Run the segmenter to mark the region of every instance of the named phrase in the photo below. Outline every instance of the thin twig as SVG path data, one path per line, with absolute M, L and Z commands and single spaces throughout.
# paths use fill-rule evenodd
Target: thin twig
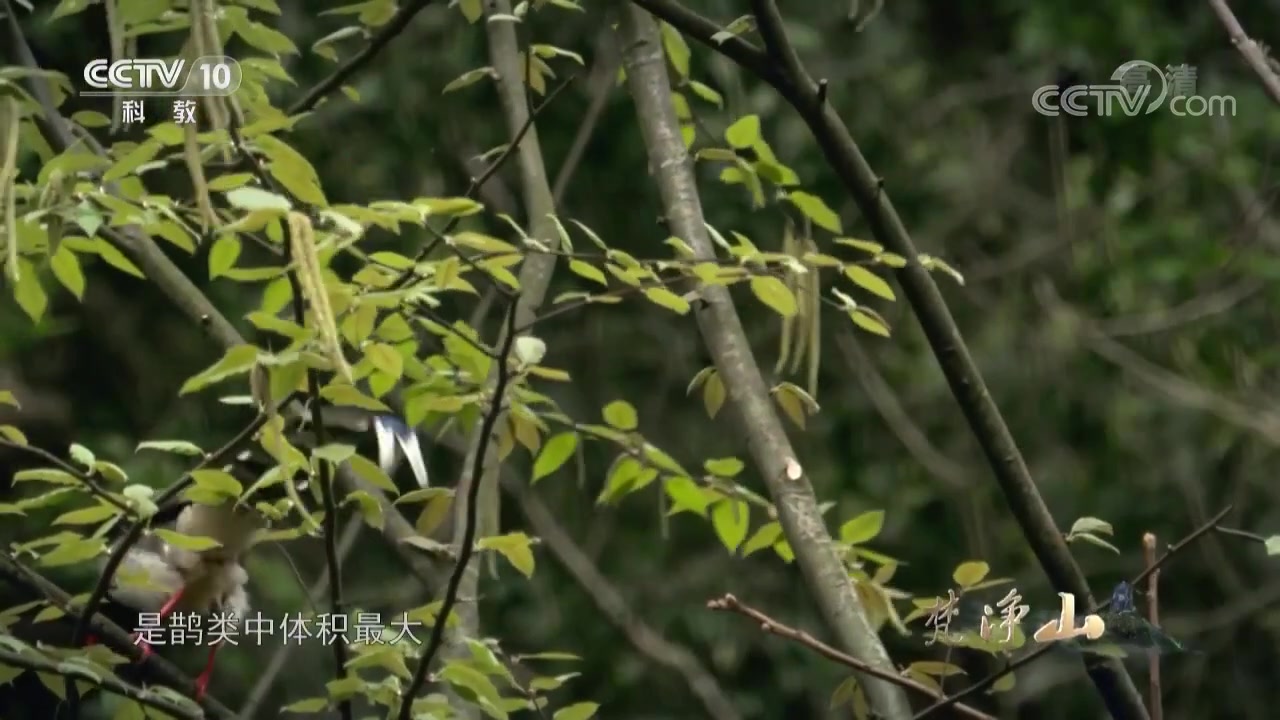
M 295 646 L 285 642 L 274 654 L 263 671 L 259 674 L 256 682 L 240 711 L 241 718 L 253 718 L 258 708 L 268 695 L 281 671 L 285 668 L 291 651 Z M 338 543 L 339 564 L 344 561 L 354 546 L 364 523 L 364 519 L 358 515 L 350 519 Z M 308 589 L 304 589 L 307 601 L 311 603 L 313 598 L 320 596 L 330 585 L 330 574 L 326 563 L 315 583 Z
M 292 116 L 309 111 L 317 105 L 321 99 L 340 86 L 372 59 L 380 51 L 406 28 L 415 15 L 427 6 L 431 4 L 432 0 L 413 0 L 397 12 L 371 39 L 367 46 L 311 89 L 287 110 L 287 115 Z
M 502 487 L 516 497 L 533 530 L 560 563 L 592 600 L 603 616 L 616 626 L 639 652 L 655 663 L 668 668 L 681 676 L 688 686 L 691 694 L 698 698 L 707 716 L 713 720 L 738 720 L 742 717 L 714 676 L 690 650 L 672 642 L 645 622 L 629 604 L 622 591 L 609 581 L 557 520 L 554 513 L 529 489 L 525 480 L 507 472 L 502 479 Z
M 871 675 L 904 688 L 938 699 L 943 697 L 940 693 L 914 680 L 872 666 L 822 642 L 808 633 L 782 624 L 760 611 L 742 603 L 733 594 L 727 594 L 722 597 L 708 601 L 707 608 L 737 613 L 758 623 L 762 631 L 792 640 L 827 658 L 861 673 Z M 953 703 L 955 711 L 968 717 L 983 720 L 995 720 L 994 716 L 989 715 L 966 705 Z
M 467 493 L 465 521 L 456 564 L 450 576 L 427 644 L 419 657 L 409 685 L 405 690 L 398 714 L 399 720 L 411 720 L 414 698 L 426 682 L 429 666 L 442 645 L 449 616 L 458 599 L 458 590 L 474 551 L 478 520 L 478 498 L 484 472 L 484 464 L 497 420 L 501 414 L 508 385 L 511 379 L 511 369 L 508 364 L 514 343 L 518 335 L 515 331 L 516 301 L 510 301 L 506 309 L 506 334 L 497 358 L 496 377 L 490 407 L 484 416 L 479 430 L 480 434 L 472 470 L 472 481 Z
M 1214 531 L 1222 534 L 1241 538 L 1253 541 L 1265 545 L 1268 541 L 1266 537 L 1258 534 L 1238 529 L 1221 526 L 1214 526 Z
M 1154 649 L 1149 652 L 1149 691 L 1148 710 L 1153 720 L 1162 720 L 1163 716 L 1160 665 L 1160 653 Z M 1146 595 L 1147 617 L 1152 626 L 1159 626 L 1158 588 L 1159 572 L 1154 570 L 1149 574 Z M 1152 533 L 1145 533 L 1143 537 L 1144 560 L 1146 567 L 1153 567 L 1156 562 L 1156 536 Z
M 0 447 L 6 447 L 37 456 L 54 465 L 59 469 L 77 479 L 89 489 L 93 495 L 103 500 L 131 518 L 135 516 L 135 511 L 126 504 L 107 491 L 90 475 L 81 471 L 77 468 L 42 448 L 17 443 L 6 440 L 0 440 Z
M 1266 91 L 1276 103 L 1280 105 L 1280 76 L 1273 68 L 1267 55 L 1258 42 L 1250 38 L 1224 0 L 1208 0 L 1211 6 L 1226 29 L 1233 43 L 1259 78 Z
M 538 116 L 549 106 L 556 96 L 571 84 L 577 75 L 570 75 L 548 93 L 543 101 L 529 113 L 509 144 L 484 173 L 473 179 L 462 196 L 473 200 L 480 189 L 505 163 L 519 148 L 524 137 L 533 126 Z M 391 290 L 399 289 L 416 277 L 416 265 L 427 257 L 461 221 L 462 215 L 454 215 L 436 235 L 435 239 L 427 244 L 416 255 L 411 266 L 404 271 L 387 286 Z M 494 282 L 493 287 L 510 300 L 512 291 Z

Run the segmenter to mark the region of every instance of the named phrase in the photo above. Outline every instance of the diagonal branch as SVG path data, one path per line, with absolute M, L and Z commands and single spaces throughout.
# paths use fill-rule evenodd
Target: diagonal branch
M 771 0 L 752 0 L 752 6 L 771 58 L 785 70 L 761 76 L 791 104 L 809 127 L 830 165 L 857 204 L 877 241 L 908 261 L 896 274 L 962 411 L 983 452 L 1030 547 L 1055 588 L 1092 603 L 1087 582 L 1066 545 L 1027 468 L 1026 463 L 967 348 L 942 295 L 927 269 L 918 261 L 918 252 L 883 187 L 883 181 L 872 169 L 837 112 L 826 101 L 826 84 L 815 83 L 801 65 L 783 30 L 780 12 Z M 1149 720 L 1140 695 L 1122 665 L 1113 659 L 1086 657 L 1085 667 L 1113 717 L 1137 720 Z M 712 37 L 719 29 L 710 22 L 687 11 L 676 16 L 665 13 L 674 3 L 663 0 L 634 0 L 713 49 L 722 50 Z
M 871 625 L 823 521 L 811 482 L 805 476 L 776 410 L 728 290 L 722 286 L 705 285 L 698 290 L 706 302 L 697 304 L 694 310 L 702 338 L 730 392 L 729 401 L 745 433 L 748 448 L 778 510 L 778 518 L 825 619 L 844 648 L 866 665 L 892 673 L 893 663 Z M 665 217 L 673 233 L 690 244 L 699 259 L 715 258 L 690 161 L 670 98 L 670 81 L 657 25 L 646 13 L 625 6 L 620 31 L 627 79 L 647 151 L 648 162 L 660 190 Z M 910 705 L 900 687 L 866 675 L 864 686 L 873 709 L 889 720 L 901 720 L 910 716 Z
M 292 116 L 311 110 L 327 95 L 336 89 L 367 64 L 388 44 L 406 29 L 409 23 L 422 9 L 431 4 L 432 0 L 412 0 L 393 15 L 371 39 L 367 46 L 311 89 L 287 110 L 287 115 Z
M 408 686 L 404 691 L 398 715 L 399 720 L 411 720 L 413 701 L 425 683 L 429 667 L 435 655 L 443 645 L 445 632 L 449 617 L 458 599 L 462 582 L 475 549 L 479 511 L 478 502 L 481 483 L 473 482 L 468 488 L 464 507 L 466 511 L 458 551 L 458 559 L 450 576 L 427 644 L 417 660 L 417 665 Z M 472 477 L 477 480 L 482 477 L 489 446 L 493 438 L 497 420 L 502 415 L 506 392 L 512 376 L 510 362 L 514 342 L 517 336 L 514 329 L 517 302 L 510 302 L 506 310 L 506 336 L 496 359 L 496 376 L 489 408 L 485 414 L 478 433 L 479 442 L 473 458 Z
M 1229 7 L 1225 0 L 1209 0 L 1210 5 L 1227 31 L 1234 45 L 1244 57 L 1246 61 L 1257 75 L 1267 93 L 1276 103 L 1280 105 L 1280 75 L 1277 71 L 1275 61 L 1269 57 L 1261 45 L 1256 41 L 1250 38 Z
M 94 614 L 89 621 L 96 636 L 115 651 L 141 664 L 142 669 L 148 672 L 161 683 L 189 695 L 195 694 L 194 681 L 180 672 L 176 667 L 156 654 L 144 656 L 127 631 L 121 628 L 101 614 Z M 12 583 L 24 587 L 64 611 L 63 621 L 71 621 L 76 617 L 77 610 L 69 594 L 60 587 L 5 552 L 0 552 L 0 576 Z M 207 694 L 199 703 L 209 717 L 219 720 L 233 720 L 235 714 L 211 696 Z
M 794 641 L 827 658 L 859 672 L 871 675 L 938 700 L 944 696 L 940 692 L 907 677 L 872 667 L 822 642 L 808 633 L 781 623 L 762 612 L 743 603 L 730 593 L 707 602 L 707 608 L 714 610 L 734 612 L 757 623 L 762 631 Z M 997 720 L 992 716 L 957 702 L 953 705 L 958 714 L 979 720 Z
M 715 678 L 691 651 L 666 639 L 636 615 L 619 589 L 608 580 L 560 525 L 552 512 L 523 481 L 504 475 L 503 488 L 515 496 L 535 533 L 594 602 L 603 615 L 619 629 L 639 652 L 654 662 L 675 672 L 683 677 L 691 693 L 699 699 L 708 717 L 714 720 L 739 720 L 741 716 Z
M 39 457 L 75 478 L 89 490 L 91 494 L 116 508 L 126 515 L 132 516 L 135 511 L 106 490 L 89 474 L 81 471 L 69 463 L 41 448 L 25 444 L 0 439 L 0 447 L 5 447 Z
M 54 661 L 38 655 L 22 654 L 6 649 L 0 649 L 0 664 L 24 670 L 61 676 L 71 680 L 90 683 L 119 696 L 133 700 L 142 705 L 161 711 L 164 715 L 192 720 L 202 720 L 204 715 L 164 698 L 151 693 L 110 676 L 95 676 L 83 671 L 78 671 L 76 666 Z

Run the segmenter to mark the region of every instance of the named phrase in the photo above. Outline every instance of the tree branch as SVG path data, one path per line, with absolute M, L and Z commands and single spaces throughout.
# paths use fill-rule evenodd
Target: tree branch
M 367 46 L 307 92 L 304 96 L 288 108 L 287 115 L 294 116 L 311 110 L 327 95 L 336 89 L 367 64 L 388 44 L 404 31 L 416 14 L 431 4 L 432 0 L 412 0 L 393 15 L 371 39 Z
M 809 127 L 833 170 L 856 202 L 875 239 L 908 262 L 896 275 L 960 406 L 1029 545 L 1057 592 L 1069 592 L 1091 604 L 1088 585 L 1031 477 L 1021 453 L 970 354 L 942 296 L 927 269 L 918 261 L 918 252 L 883 187 L 883 180 L 873 171 L 819 85 L 800 66 L 783 30 L 775 4 L 766 0 L 753 0 L 756 17 L 774 64 L 788 69 L 779 73 L 761 74 L 795 109 Z M 1086 669 L 1114 718 L 1149 720 L 1141 697 L 1122 665 L 1113 659 L 1085 657 Z M 687 14 L 669 16 L 662 11 L 675 3 L 634 0 L 712 48 L 729 55 L 701 23 L 693 23 Z
M 1227 31 L 1234 45 L 1244 57 L 1246 61 L 1257 75 L 1267 93 L 1276 103 L 1280 105 L 1280 77 L 1275 69 L 1274 60 L 1270 59 L 1258 42 L 1250 38 L 1224 0 L 1209 0 L 1210 5 Z
M 699 291 L 706 303 L 697 303 L 694 311 L 704 343 L 729 391 L 729 402 L 742 425 L 750 452 L 778 510 L 781 525 L 825 619 L 848 652 L 868 666 L 892 673 L 893 664 L 868 620 L 820 514 L 811 482 L 800 471 L 795 452 L 778 416 L 728 290 L 722 286 L 702 286 Z M 670 99 L 670 81 L 656 23 L 646 14 L 632 7 L 625 7 L 620 28 L 627 77 L 647 151 L 648 162 L 660 190 L 664 213 L 672 233 L 689 243 L 700 260 L 715 257 L 687 152 Z M 911 708 L 901 688 L 879 679 L 867 678 L 864 686 L 874 710 L 890 720 L 909 718 Z
M 622 592 L 605 577 L 560 525 L 551 511 L 534 493 L 528 490 L 523 479 L 507 476 L 503 480 L 503 487 L 517 498 L 525 515 L 536 534 L 594 603 L 601 613 L 623 633 L 637 651 L 657 664 L 666 667 L 682 677 L 692 693 L 701 703 L 708 717 L 714 720 L 738 720 L 741 716 L 716 679 L 690 650 L 669 641 L 643 621 L 628 604 Z
M 744 604 L 731 594 L 727 594 L 722 597 L 708 601 L 707 607 L 713 610 L 734 612 L 758 623 L 762 631 L 791 640 L 827 658 L 859 672 L 867 674 L 936 699 L 943 698 L 942 694 L 912 679 L 871 666 L 822 642 L 808 633 L 782 624 L 760 611 Z M 956 702 L 953 706 L 959 714 L 980 720 L 996 720 L 993 716 Z
M 436 616 L 428 642 L 419 657 L 409 685 L 405 690 L 398 714 L 399 720 L 411 720 L 413 701 L 425 683 L 430 664 L 442 645 L 449 617 L 458 599 L 460 588 L 475 548 L 478 520 L 478 500 L 481 483 L 473 482 L 467 489 L 464 520 L 455 567 L 448 580 L 439 611 Z M 502 415 L 506 391 L 511 378 L 510 358 L 516 335 L 514 328 L 517 302 L 510 302 L 506 309 L 506 337 L 496 359 L 496 375 L 490 407 L 483 417 L 478 434 L 479 442 L 473 458 L 472 477 L 479 480 L 483 475 L 485 462 L 498 418 Z
M 1008 664 L 1003 668 L 974 683 L 963 690 L 945 698 L 917 713 L 912 720 L 921 720 L 935 713 L 943 710 L 994 685 L 1000 678 L 1032 662 L 1048 653 L 1052 648 L 1053 644 L 1044 644 L 1026 655 Z M 1198 527 L 1177 543 L 1171 546 L 1155 561 L 1149 564 L 1129 582 L 1132 587 L 1139 587 L 1144 580 L 1162 569 L 1165 564 L 1181 551 L 1213 529 L 1232 511 L 1233 507 L 1229 505 L 1208 521 Z M 1110 606 L 1110 598 L 1103 602 L 1092 606 L 1090 612 L 1098 612 Z
M 202 720 L 205 716 L 200 712 L 194 712 L 188 708 L 112 677 L 108 676 L 95 677 L 73 665 L 54 661 L 43 657 L 20 654 L 0 647 L 0 664 L 31 671 L 61 676 L 70 681 L 87 682 L 117 695 L 133 700 L 140 704 L 156 709 L 170 716 L 192 720 Z
M 194 681 L 157 654 L 143 655 L 141 648 L 134 644 L 129 633 L 100 614 L 93 614 L 89 623 L 96 635 L 110 648 L 135 662 L 165 685 L 190 696 L 195 694 Z M 0 576 L 44 598 L 53 605 L 64 611 L 63 621 L 72 623 L 77 616 L 77 609 L 69 594 L 52 582 L 5 552 L 0 552 Z M 235 714 L 210 695 L 206 695 L 199 703 L 209 717 L 219 720 L 234 720 Z

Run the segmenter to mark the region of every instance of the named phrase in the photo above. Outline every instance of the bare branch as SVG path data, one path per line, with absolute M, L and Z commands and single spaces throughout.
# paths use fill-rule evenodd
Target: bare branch
M 1258 76 L 1265 90 L 1276 103 L 1280 105 L 1280 75 L 1275 70 L 1271 60 L 1258 42 L 1249 37 L 1224 0 L 1208 0 L 1211 6 L 1226 29 L 1234 45 L 1244 57 L 1246 61 Z
M 708 601 L 707 608 L 714 610 L 734 612 L 758 623 L 762 631 L 791 640 L 829 659 L 859 672 L 867 674 L 936 699 L 943 697 L 940 693 L 909 678 L 871 666 L 822 642 L 808 633 L 780 623 L 761 611 L 744 604 L 731 594 L 727 594 L 722 597 Z M 958 714 L 981 720 L 996 720 L 992 716 L 960 703 L 953 703 Z

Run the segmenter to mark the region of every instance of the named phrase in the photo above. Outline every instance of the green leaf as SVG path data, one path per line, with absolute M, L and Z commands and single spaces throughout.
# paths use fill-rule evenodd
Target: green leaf
M 77 538 L 72 540 L 61 543 L 51 551 L 41 557 L 40 564 L 45 567 L 58 567 L 78 563 L 94 558 L 106 550 L 105 544 L 100 540 L 89 538 Z
M 152 450 L 199 457 L 204 455 L 204 451 L 199 447 L 192 443 L 182 440 L 156 440 L 140 442 L 135 451 L 136 452 L 143 450 Z
M 400 353 L 390 345 L 374 342 L 364 348 L 365 356 L 375 368 L 398 380 L 404 373 L 404 360 Z
M 467 71 L 445 85 L 440 94 L 444 94 L 468 87 L 486 78 L 496 78 L 496 71 L 491 67 L 487 66 Z
M 253 180 L 254 176 L 250 173 L 233 173 L 231 174 L 226 174 L 210 180 L 207 184 L 209 190 L 215 192 L 226 192 L 240 188 Z
M 888 326 L 880 319 L 861 307 L 856 307 L 848 312 L 853 323 L 864 330 L 883 337 L 890 337 L 890 332 Z
M 87 448 L 74 442 L 69 448 L 69 454 L 72 460 L 80 464 L 86 468 L 92 468 L 96 460 L 95 455 Z
M 54 520 L 52 525 L 87 525 L 103 521 L 120 513 L 116 508 L 104 504 L 72 511 L 65 513 Z
M 328 698 L 307 698 L 309 699 L 300 700 L 285 706 L 280 711 L 301 714 L 311 714 L 320 712 L 328 707 L 329 703 Z
M 772 276 L 756 276 L 751 279 L 750 288 L 759 300 L 786 318 L 794 317 L 797 312 L 797 301 L 790 289 L 779 278 Z
M 718 92 L 706 85 L 698 81 L 690 80 L 689 85 L 695 94 L 704 100 L 713 104 L 717 107 L 723 107 L 723 98 Z
M 635 408 L 625 400 L 615 400 L 603 408 L 603 418 L 610 426 L 623 431 L 634 431 L 638 426 L 638 418 Z
M 747 557 L 755 552 L 771 547 L 784 537 L 780 522 L 773 521 L 760 526 L 746 543 L 742 550 L 743 557 Z
M 209 492 L 234 498 L 239 497 L 243 491 L 243 485 L 228 472 L 222 470 L 208 469 L 201 469 L 190 472 L 190 474 L 195 486 Z
M 493 550 L 500 553 L 510 562 L 512 566 L 527 578 L 531 577 L 535 568 L 535 560 L 531 548 L 531 540 L 525 533 L 518 532 L 505 535 L 488 537 L 480 540 L 478 544 L 480 548 Z
M 1280 555 L 1280 535 L 1274 535 L 1266 538 L 1265 543 L 1266 554 L 1269 556 Z
M 219 542 L 209 537 L 188 535 L 164 528 L 157 528 L 151 532 L 165 542 L 175 547 L 194 552 L 206 551 L 221 546 Z
M 725 130 L 725 140 L 734 148 L 743 149 L 752 147 L 760 138 L 760 118 L 756 115 L 747 115 L 737 120 Z
M 842 233 L 840 217 L 819 197 L 802 191 L 793 191 L 788 194 L 787 199 L 815 224 L 833 233 Z
M 356 407 L 377 412 L 390 412 L 390 408 L 380 401 L 366 395 L 351 385 L 343 383 L 332 383 L 320 390 L 321 397 L 336 405 Z
M 144 273 L 117 248 L 105 240 L 98 238 L 94 245 L 94 250 L 105 262 L 121 271 L 141 279 L 145 279 Z
M 19 471 L 13 475 L 13 482 L 37 481 L 60 485 L 78 485 L 82 482 L 73 475 L 65 471 L 51 468 L 38 468 Z
M 665 22 L 660 22 L 662 44 L 667 56 L 676 72 L 680 78 L 687 78 L 690 73 L 690 62 L 691 52 L 688 45 L 678 30 Z
M 576 274 L 582 277 L 593 281 L 603 286 L 608 287 L 608 282 L 606 277 L 602 271 L 586 262 L 578 259 L 570 259 L 569 264 L 569 269 Z
M 969 561 L 963 563 L 956 567 L 953 573 L 953 580 L 962 588 L 968 588 L 979 583 L 989 574 L 990 568 L 986 562 L 980 561 Z
M 358 454 L 353 454 L 347 461 L 352 470 L 367 482 L 381 489 L 397 495 L 399 491 L 394 483 L 376 463 Z
M 210 280 L 223 275 L 234 266 L 242 250 L 242 243 L 238 236 L 233 234 L 227 234 L 218 238 L 211 247 L 208 259 L 208 268 Z
M 233 206 L 247 210 L 276 210 L 284 212 L 292 209 L 292 204 L 283 196 L 254 187 L 240 187 L 226 193 L 227 202 Z
M 749 508 L 745 501 L 736 499 L 725 499 L 714 505 L 711 512 L 713 526 L 720 539 L 727 549 L 732 553 L 736 552 L 746 538 L 749 527 Z
M 596 715 L 600 705 L 594 702 L 580 702 L 562 708 L 554 713 L 553 720 L 588 720 Z
M 60 283 L 79 300 L 83 300 L 83 294 L 87 283 L 77 256 L 67 246 L 62 245 L 50 257 L 50 266 L 53 273 Z
M 716 476 L 730 478 L 734 477 L 743 471 L 745 467 L 744 463 L 739 459 L 735 457 L 727 457 L 729 458 L 709 459 L 704 462 L 704 466 L 706 470 Z
M 690 308 L 688 301 L 665 288 L 659 287 L 646 288 L 643 292 L 647 299 L 656 304 L 683 315 L 689 312 Z
M 114 163 L 102 177 L 102 181 L 106 183 L 117 182 L 135 170 L 140 166 L 153 160 L 163 146 L 162 142 L 149 140 L 139 144 Z
M 1077 533 L 1071 536 L 1071 540 L 1082 540 L 1086 542 L 1109 550 L 1119 555 L 1121 551 L 1113 545 L 1091 533 Z
M 544 444 L 534 464 L 531 484 L 551 474 L 561 467 L 574 453 L 577 447 L 578 439 L 576 433 L 570 432 L 563 432 L 552 437 Z
M 1098 518 L 1085 516 L 1075 520 L 1068 534 L 1089 533 L 1109 535 L 1113 535 L 1113 528 L 1111 524 Z
M 355 454 L 356 449 L 353 445 L 331 443 L 315 449 L 312 454 L 315 458 L 326 460 L 335 464 L 339 464 L 346 461 Z
M 187 380 L 179 391 L 179 395 L 185 395 L 232 376 L 248 372 L 256 363 L 260 353 L 259 347 L 249 344 L 234 346 L 225 352 L 222 358 L 208 368 Z
M 39 322 L 48 308 L 47 294 L 40 283 L 39 278 L 32 263 L 24 258 L 19 258 L 17 262 L 19 276 L 17 281 L 12 284 L 15 301 L 30 318 L 34 322 Z
M 896 300 L 896 296 L 887 282 L 862 266 L 854 265 L 849 265 L 844 268 L 845 275 L 858 286 L 882 298 L 892 301 Z
M 1016 677 L 1014 673 L 1010 672 L 1003 675 L 990 687 L 989 692 L 994 693 L 1007 692 L 1013 689 L 1016 683 Z
M 867 542 L 875 538 L 882 530 L 886 513 L 882 510 L 874 510 L 865 512 L 849 520 L 842 525 L 840 531 L 841 542 L 852 544 L 859 544 Z

